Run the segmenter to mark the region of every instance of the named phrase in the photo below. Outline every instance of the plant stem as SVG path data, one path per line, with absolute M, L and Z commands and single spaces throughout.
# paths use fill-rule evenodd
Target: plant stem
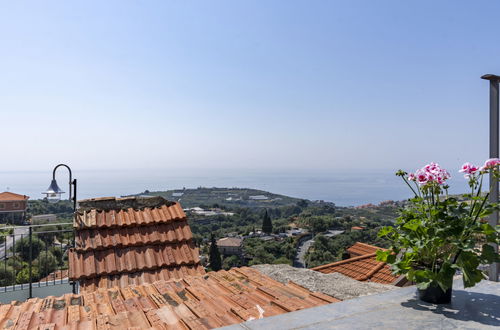
M 415 195 L 415 197 L 418 197 L 417 193 L 415 191 L 411 186 L 407 180 L 403 175 L 402 177 L 404 181 L 409 187 Z

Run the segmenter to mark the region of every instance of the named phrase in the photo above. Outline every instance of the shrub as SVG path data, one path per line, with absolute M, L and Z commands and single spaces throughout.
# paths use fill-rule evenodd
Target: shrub
M 17 253 L 19 253 L 22 259 L 26 261 L 30 260 L 29 259 L 29 238 L 27 237 L 17 241 L 16 240 L 16 245 L 15 249 Z M 32 237 L 32 260 L 36 259 L 39 255 L 41 251 L 45 249 L 45 243 L 41 240 L 35 237 Z
M 50 252 L 42 252 L 35 261 L 33 265 L 37 266 L 40 274 L 40 277 L 44 277 L 48 275 L 50 273 L 57 269 L 57 265 L 58 265 L 56 257 Z

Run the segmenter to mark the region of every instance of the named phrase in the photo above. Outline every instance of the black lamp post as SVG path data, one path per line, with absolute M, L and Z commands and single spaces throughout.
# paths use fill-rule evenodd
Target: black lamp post
M 69 172 L 69 200 L 73 202 L 73 211 L 76 212 L 77 202 L 77 180 L 72 178 L 72 172 L 69 166 L 62 164 L 58 164 L 53 170 L 53 177 L 50 185 L 47 190 L 41 194 L 45 194 L 49 202 L 55 203 L 61 200 L 61 196 L 64 192 L 58 185 L 55 177 L 56 171 L 60 166 L 67 168 Z M 77 294 L 76 286 L 76 282 L 71 282 L 73 294 Z M 73 248 L 75 243 L 75 233 L 73 229 Z M 30 271 L 30 285 L 31 283 L 31 269 Z M 31 297 L 31 291 L 30 294 Z
M 77 198 L 77 180 L 72 178 L 72 172 L 69 166 L 62 164 L 58 164 L 53 170 L 53 177 L 50 186 L 46 191 L 41 194 L 45 194 L 49 202 L 55 203 L 59 201 L 64 191 L 59 187 L 55 178 L 56 170 L 62 166 L 67 168 L 69 172 L 69 200 L 73 201 L 73 208 L 76 212 Z

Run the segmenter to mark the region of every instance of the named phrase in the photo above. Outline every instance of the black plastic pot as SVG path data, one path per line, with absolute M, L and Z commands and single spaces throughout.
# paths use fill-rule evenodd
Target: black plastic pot
M 444 292 L 438 284 L 432 283 L 428 288 L 423 290 L 417 289 L 419 299 L 425 302 L 436 304 L 446 304 L 451 303 L 452 287 L 445 291 Z

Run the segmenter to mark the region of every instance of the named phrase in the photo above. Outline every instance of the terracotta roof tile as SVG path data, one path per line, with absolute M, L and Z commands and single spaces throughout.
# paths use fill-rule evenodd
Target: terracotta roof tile
M 243 240 L 242 238 L 234 237 L 224 237 L 226 238 L 222 238 L 217 241 L 217 246 L 222 247 L 222 246 L 227 247 L 240 247 L 242 244 Z
M 360 242 L 358 242 L 354 244 L 354 245 L 347 249 L 347 253 L 348 251 L 351 257 L 352 257 L 364 255 L 374 253 L 378 250 L 385 250 L 385 249 L 375 246 Z
M 244 267 L 228 271 L 210 272 L 205 275 L 189 276 L 181 280 L 160 281 L 138 285 L 131 285 L 121 288 L 99 289 L 77 295 L 67 294 L 61 297 L 33 298 L 21 304 L 15 303 L 0 306 L 0 328 L 33 329 L 149 329 L 209 329 L 243 322 L 252 318 L 266 317 L 338 301 L 334 298 L 310 291 L 294 283 L 282 284 L 277 282 L 253 269 Z
M 312 270 L 318 271 L 327 274 L 336 272 L 360 281 L 368 281 L 386 284 L 392 284 L 399 278 L 392 274 L 390 267 L 387 263 L 376 261 L 376 250 L 380 248 L 359 242 L 347 250 L 351 253 L 357 253 L 361 251 L 368 251 L 372 250 L 373 252 L 332 263 L 312 268 Z
M 76 213 L 75 224 L 76 231 L 75 248 L 69 251 L 70 279 L 79 281 L 86 290 L 98 287 L 122 286 L 151 282 L 163 279 L 181 278 L 186 275 L 204 274 L 204 270 L 199 264 L 198 250 L 193 241 L 193 237 L 185 216 L 179 203 L 169 202 L 161 198 L 148 199 L 132 198 L 117 199 L 113 198 L 101 198 L 80 202 L 84 206 Z
M 153 208 L 146 207 L 142 209 L 134 209 L 132 208 L 116 210 L 114 209 L 110 210 L 88 209 L 90 210 L 77 211 L 74 224 L 75 228 L 105 228 L 116 227 L 139 226 L 145 226 L 176 221 L 185 220 L 186 216 L 182 208 L 179 203 L 176 202 L 170 205 L 163 205 Z
M 91 278 L 106 275 L 111 275 L 121 273 L 129 273 L 136 272 L 140 270 L 152 270 L 164 267 L 172 267 L 180 265 L 194 265 L 199 263 L 198 253 L 192 241 L 188 243 L 157 246 L 145 246 L 121 248 L 114 248 L 105 250 L 91 251 L 80 253 L 71 250 L 69 256 L 71 265 L 69 275 L 70 279 L 74 279 Z
M 29 199 L 29 196 L 23 195 L 18 194 L 10 192 L 3 192 L 1 193 L 0 194 L 0 201 L 21 201 Z

